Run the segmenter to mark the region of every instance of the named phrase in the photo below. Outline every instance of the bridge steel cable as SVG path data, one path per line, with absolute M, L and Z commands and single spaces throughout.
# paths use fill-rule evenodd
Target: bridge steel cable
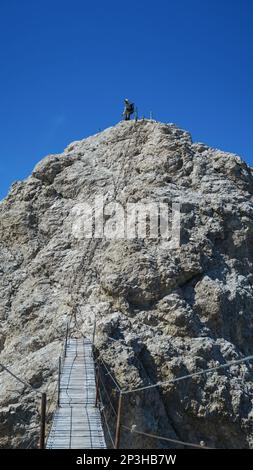
M 115 445 L 114 440 L 112 436 L 112 435 L 108 422 L 105 411 L 105 407 L 102 401 L 101 404 L 101 409 L 104 419 L 108 435 L 110 439 L 112 446 L 112 448 L 115 448 Z
M 228 368 L 232 366 L 241 364 L 253 360 L 253 355 L 252 355 L 245 357 L 238 360 L 231 361 L 227 363 L 221 365 L 196 372 L 165 381 L 161 381 L 150 385 L 136 388 L 127 390 L 122 390 L 122 394 L 126 395 L 129 394 L 138 392 L 143 391 L 157 387 L 163 387 L 170 384 L 176 383 L 180 381 L 195 377 L 212 373 L 217 371 L 220 370 Z
M 207 374 L 213 373 L 217 371 L 226 369 L 230 367 L 246 363 L 253 360 L 253 354 L 239 359 L 227 362 L 211 368 L 202 370 L 191 374 L 187 374 L 183 376 L 172 379 L 168 381 L 159 382 L 146 386 L 133 389 L 121 389 L 118 385 L 116 381 L 113 376 L 104 362 L 102 358 L 98 357 L 98 365 L 100 361 L 100 363 L 104 366 L 107 373 L 106 375 L 108 375 L 116 386 L 117 390 L 121 395 L 123 397 L 130 394 L 146 391 L 155 387 L 166 386 L 166 385 L 176 383 L 182 380 L 193 379 L 191 378 L 201 376 Z M 173 443 L 181 445 L 195 448 L 208 449 L 213 449 L 205 445 L 188 442 L 182 440 L 176 439 L 171 439 L 165 436 L 162 436 L 151 433 L 145 432 L 145 430 L 138 430 L 134 424 L 132 427 L 127 426 L 122 422 L 120 417 L 120 428 L 124 429 L 130 433 L 134 433 L 148 437 L 153 439 L 162 440 Z M 109 392 L 105 393 L 108 399 Z M 103 388 L 106 386 L 102 383 Z M 113 407 L 114 411 L 116 412 L 115 408 Z M 111 404 L 109 403 L 109 404 L 111 408 Z M 118 422 L 118 416 L 117 419 Z
M 151 438 L 157 440 L 161 440 L 180 445 L 201 449 L 205 449 L 214 450 L 214 448 L 209 447 L 205 445 L 197 444 L 179 440 L 175 439 L 168 438 L 164 436 L 160 436 L 155 434 L 149 433 L 132 428 L 122 425 L 122 427 L 130 433 L 140 435 Z

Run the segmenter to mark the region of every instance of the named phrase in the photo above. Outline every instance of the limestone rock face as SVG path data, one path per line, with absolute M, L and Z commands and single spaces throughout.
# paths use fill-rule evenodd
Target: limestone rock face
M 225 369 L 175 382 L 171 380 L 253 354 L 253 171 L 238 156 L 222 152 L 199 143 L 193 143 L 189 134 L 173 125 L 144 120 L 137 122 L 122 122 L 92 137 L 73 143 L 60 155 L 50 155 L 40 162 L 27 180 L 13 184 L 8 196 L 0 204 L 0 362 L 34 389 L 18 381 L 4 370 L 0 371 L 0 447 L 36 447 L 38 438 L 39 408 L 39 392 L 47 391 L 49 403 L 49 424 L 54 409 L 58 362 L 68 321 L 73 335 L 91 336 L 96 317 L 96 348 L 122 389 L 127 390 L 165 381 L 172 381 L 165 386 L 124 396 L 123 405 L 123 424 L 127 427 L 173 439 L 220 448 L 253 448 L 253 362 L 244 362 Z M 82 213 L 84 203 L 93 206 L 96 197 L 104 197 L 107 224 L 115 222 L 113 204 L 118 201 L 123 209 L 130 203 L 181 204 L 181 240 L 179 246 L 172 246 L 160 235 L 156 238 L 86 238 L 82 235 L 87 229 L 89 218 L 86 212 Z M 121 447 L 175 447 L 165 441 L 152 439 L 123 429 Z M 117 407 L 117 397 L 108 376 L 104 376 L 112 401 Z

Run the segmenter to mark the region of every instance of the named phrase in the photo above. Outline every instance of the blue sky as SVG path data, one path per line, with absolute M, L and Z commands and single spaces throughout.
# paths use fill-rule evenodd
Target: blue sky
M 1 136 L 0 199 L 6 194 L 11 183 L 29 175 L 35 164 L 44 156 L 51 153 L 60 153 L 71 141 L 83 138 L 118 122 L 121 118 L 123 98 L 127 97 L 137 104 L 141 115 L 149 116 L 150 109 L 157 120 L 175 123 L 191 132 L 194 140 L 241 155 L 248 163 L 253 164 L 252 142 L 253 82 L 253 1 L 249 0 L 129 0 L 122 2 L 115 0 L 0 0 L 0 128 Z

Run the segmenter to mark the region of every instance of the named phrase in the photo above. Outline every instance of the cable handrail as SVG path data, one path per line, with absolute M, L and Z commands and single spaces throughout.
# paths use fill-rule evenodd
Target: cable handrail
M 102 361 L 101 362 L 105 368 L 109 376 L 112 380 L 116 387 L 119 392 L 121 392 L 122 391 L 120 387 L 116 381 L 113 376 L 110 372 L 108 368 L 105 363 L 101 357 L 100 358 L 99 356 L 98 361 Z
M 101 377 L 101 375 L 99 380 L 103 387 L 103 389 L 107 397 L 109 403 L 114 415 L 117 416 L 117 413 L 114 406 L 113 405 L 108 392 L 107 393 L 106 387 Z
M 115 448 L 114 440 L 113 439 L 108 423 L 105 412 L 105 408 L 102 402 L 101 403 L 101 410 L 104 417 L 104 419 L 106 426 L 108 434 L 110 438 L 111 443 L 112 443 L 113 448 Z

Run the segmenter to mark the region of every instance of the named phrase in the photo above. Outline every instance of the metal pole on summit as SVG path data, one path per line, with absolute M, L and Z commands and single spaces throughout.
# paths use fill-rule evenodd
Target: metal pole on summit
M 135 122 L 139 121 L 138 120 L 138 109 L 139 108 L 135 107 L 135 113 L 134 111 L 135 118 Z

